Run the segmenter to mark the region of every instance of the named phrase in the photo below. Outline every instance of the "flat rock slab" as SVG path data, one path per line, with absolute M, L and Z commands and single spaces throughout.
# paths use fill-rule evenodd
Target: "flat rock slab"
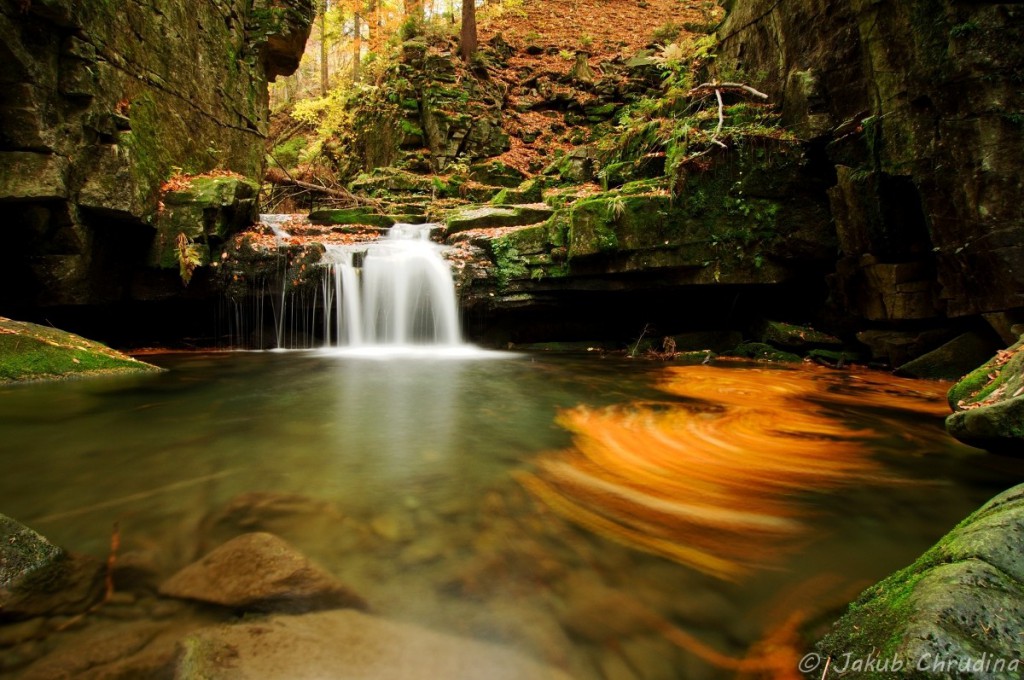
M 206 602 L 245 611 L 268 611 L 301 612 L 344 607 L 366 608 L 365 601 L 330 574 L 307 558 L 283 539 L 268 533 L 258 532 L 241 535 L 220 546 L 198 561 L 184 568 L 161 585 L 159 589 L 161 594 L 172 597 Z
M 448 216 L 445 222 L 448 234 L 475 229 L 522 226 L 535 224 L 546 221 L 555 211 L 544 203 L 532 204 L 497 206 L 470 206 L 458 209 Z
M 569 675 L 498 646 L 439 633 L 409 624 L 395 622 L 350 610 L 295 616 L 275 616 L 260 622 L 211 628 L 200 631 L 183 640 L 175 674 L 175 680 L 322 680 L 535 680 L 570 680 Z

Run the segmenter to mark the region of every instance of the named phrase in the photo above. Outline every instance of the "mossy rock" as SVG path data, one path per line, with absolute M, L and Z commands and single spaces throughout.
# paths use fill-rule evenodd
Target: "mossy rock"
M 256 202 L 259 186 L 252 180 L 232 176 L 192 177 L 186 187 L 165 193 L 163 197 L 164 206 L 155 219 L 156 235 L 150 250 L 148 264 L 163 269 L 179 269 L 177 241 L 181 233 L 194 242 L 201 257 L 200 265 L 209 264 L 210 245 L 219 244 L 231 235 L 256 222 L 258 209 Z
M 53 328 L 0 317 L 0 383 L 18 381 L 54 379 L 103 374 L 156 372 L 162 369 L 140 361 L 96 342 Z
M 1009 348 L 1000 352 L 982 366 L 968 374 L 950 390 L 947 397 L 951 407 L 955 412 L 947 418 L 946 427 L 952 436 L 965 443 L 989 450 L 1019 455 L 1024 451 L 1024 339 Z
M 345 209 L 332 209 L 318 210 L 309 214 L 309 221 L 314 224 L 323 225 L 364 225 L 389 228 L 395 224 L 397 220 L 392 217 L 378 214 L 367 208 L 349 208 Z
M 808 352 L 808 357 L 817 362 L 825 365 L 832 366 L 844 365 L 851 363 L 861 363 L 865 361 L 865 357 L 861 352 L 838 350 L 813 349 Z
M 33 530 L 0 513 L 0 590 L 15 590 L 59 565 L 64 557 L 64 551 Z M 4 603 L 0 597 L 0 606 Z
M 835 347 L 843 345 L 841 340 L 829 334 L 815 330 L 811 327 L 776 321 L 766 321 L 762 326 L 759 333 L 759 338 L 761 342 L 784 348 L 792 348 L 801 349 L 811 347 Z
M 1003 672 L 987 672 L 976 677 L 1019 678 L 1023 663 L 1020 659 L 1021 641 L 1024 637 L 1024 484 L 998 495 L 960 524 L 910 566 L 865 590 L 816 648 L 838 668 L 844 659 L 865 659 L 870 655 L 879 659 L 896 659 L 903 662 L 902 672 L 894 674 L 892 670 L 858 673 L 857 678 L 910 678 L 967 677 L 972 674 L 937 673 L 919 669 L 920 660 L 1003 659 Z M 1005 667 L 1012 660 L 1017 660 L 1014 668 Z
M 572 206 L 570 215 L 569 258 L 575 258 L 591 256 L 618 250 L 637 250 L 650 247 L 657 247 L 665 242 L 674 240 L 673 227 L 667 218 L 672 209 L 670 197 L 662 195 L 623 196 L 616 194 L 581 200 Z
M 449 214 L 445 221 L 448 234 L 474 229 L 533 225 L 547 220 L 555 211 L 543 203 L 535 204 L 503 206 L 485 206 L 473 205 L 459 208 Z
M 763 343 L 751 342 L 742 344 L 732 350 L 723 353 L 723 356 L 739 357 L 753 359 L 758 361 L 788 363 L 802 362 L 802 358 L 798 355 L 780 350 L 770 345 Z
M 470 178 L 483 184 L 508 188 L 518 187 L 527 178 L 522 171 L 498 161 L 491 161 L 470 166 Z
M 543 182 L 538 179 L 532 179 L 522 183 L 516 188 L 507 188 L 503 189 L 492 199 L 491 203 L 495 205 L 510 205 L 539 203 L 543 202 Z
M 683 351 L 675 353 L 672 357 L 672 361 L 678 364 L 685 365 L 697 365 L 708 364 L 714 361 L 719 356 L 715 352 L 708 350 L 702 351 Z
M 395 193 L 418 194 L 425 194 L 430 195 L 445 187 L 444 183 L 434 178 L 419 175 L 393 168 L 379 168 L 372 173 L 361 175 L 351 183 L 350 189 L 354 192 L 375 196 L 387 196 Z

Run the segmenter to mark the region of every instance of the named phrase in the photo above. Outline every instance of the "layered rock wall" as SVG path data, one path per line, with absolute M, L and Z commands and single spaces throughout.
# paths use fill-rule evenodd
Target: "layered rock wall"
M 198 3 L 181 0 L 146 0 L 129 2 L 53 0 L 0 0 L 0 197 L 8 258 L 0 278 L 0 312 L 11 314 L 57 305 L 105 304 L 166 294 L 160 287 L 174 284 L 173 278 L 154 283 L 144 267 L 153 245 L 161 184 L 174 174 L 229 170 L 258 179 L 262 169 L 267 118 L 267 80 L 297 68 L 313 16 L 312 0 L 213 0 Z
M 865 320 L 899 322 L 1020 311 L 1024 304 L 1024 190 L 1020 150 L 1024 144 L 1024 8 L 1020 4 L 942 0 L 737 0 L 719 33 L 718 67 L 723 78 L 744 80 L 766 90 L 783 109 L 783 123 L 822 151 L 837 173 L 828 197 L 840 240 L 841 257 L 833 288 L 836 302 Z

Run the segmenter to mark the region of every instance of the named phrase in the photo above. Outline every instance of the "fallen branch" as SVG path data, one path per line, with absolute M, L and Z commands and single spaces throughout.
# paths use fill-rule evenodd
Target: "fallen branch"
M 342 188 L 331 188 L 295 179 L 284 173 L 272 173 L 268 172 L 265 177 L 271 184 L 297 187 L 308 191 L 343 200 L 356 205 L 379 205 L 379 200 L 357 196 Z
M 739 90 L 761 99 L 769 99 L 768 95 L 753 88 L 743 83 L 729 82 L 720 83 L 715 81 L 700 84 L 692 88 L 687 94 L 692 97 L 702 91 L 711 90 L 730 90 L 734 91 Z

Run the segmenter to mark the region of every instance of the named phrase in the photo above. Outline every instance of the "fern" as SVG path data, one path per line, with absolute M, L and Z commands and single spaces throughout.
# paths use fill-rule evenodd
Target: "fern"
M 183 233 L 179 233 L 177 237 L 176 246 L 179 264 L 179 271 L 183 283 L 187 288 L 192 277 L 194 270 L 202 264 L 202 254 L 199 248 L 190 237 Z

